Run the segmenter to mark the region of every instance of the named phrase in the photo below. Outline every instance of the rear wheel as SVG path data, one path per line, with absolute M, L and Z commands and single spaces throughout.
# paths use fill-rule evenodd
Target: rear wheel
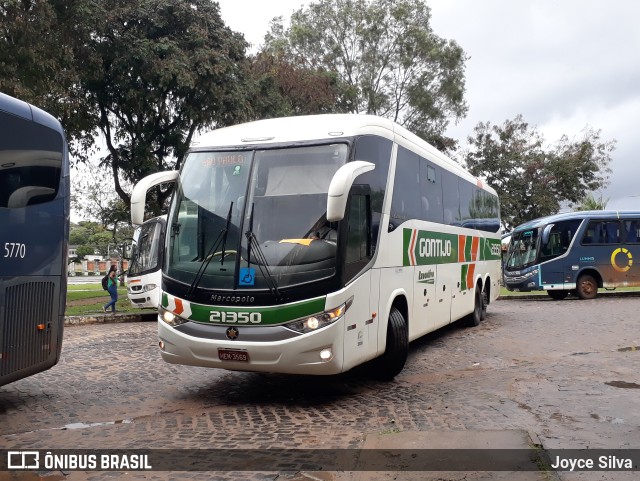
M 595 278 L 591 275 L 587 274 L 583 274 L 578 278 L 576 288 L 576 292 L 578 296 L 582 299 L 592 299 L 596 297 L 598 288 L 598 284 Z
M 552 299 L 557 300 L 561 300 L 565 299 L 568 295 L 570 291 L 562 290 L 548 290 L 547 293 Z
M 474 308 L 473 312 L 466 317 L 465 322 L 466 326 L 471 327 L 478 326 L 481 322 L 486 316 L 486 296 L 483 290 L 477 285 L 475 290 L 474 297 Z
M 389 317 L 387 332 L 386 348 L 384 354 L 374 362 L 375 376 L 382 380 L 391 380 L 403 370 L 408 354 L 409 345 L 408 338 L 408 325 L 401 312 L 395 308 L 392 308 Z

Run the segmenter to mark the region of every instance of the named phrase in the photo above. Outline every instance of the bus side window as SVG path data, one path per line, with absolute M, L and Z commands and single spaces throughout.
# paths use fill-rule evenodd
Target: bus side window
M 443 218 L 441 172 L 440 168 L 432 164 L 425 159 L 421 158 L 419 167 L 420 173 L 421 205 L 422 203 L 421 219 L 432 222 L 443 223 Z
M 593 244 L 598 242 L 598 241 L 596 237 L 596 226 L 592 221 L 587 227 L 584 234 L 582 241 L 582 244 Z
M 389 231 L 391 231 L 407 220 L 421 218 L 422 212 L 422 204 L 420 194 L 420 157 L 416 154 L 403 147 L 399 146 L 397 156 L 396 165 L 396 169 L 390 216 L 390 222 Z
M 619 224 L 616 220 L 616 222 L 607 222 L 603 223 L 604 231 L 604 235 L 605 233 L 604 239 L 605 243 L 610 244 L 616 244 L 620 242 L 620 233 Z
M 639 221 L 635 220 L 627 221 L 624 222 L 626 237 L 626 243 L 637 243 L 638 239 Z

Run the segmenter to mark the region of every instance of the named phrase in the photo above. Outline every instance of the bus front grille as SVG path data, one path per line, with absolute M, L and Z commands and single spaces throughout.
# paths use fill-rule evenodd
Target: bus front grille
M 2 342 L 0 354 L 0 376 L 5 376 L 18 371 L 44 363 L 49 359 L 51 352 L 55 347 L 52 342 L 52 332 L 58 330 L 54 327 L 57 321 L 53 312 L 55 288 L 54 282 L 29 282 L 8 287 L 5 292 L 4 322 L 3 329 L 0 335 Z

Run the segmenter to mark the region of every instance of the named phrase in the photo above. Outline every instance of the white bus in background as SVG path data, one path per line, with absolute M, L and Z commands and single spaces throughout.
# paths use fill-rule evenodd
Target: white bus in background
M 160 300 L 160 287 L 162 275 L 161 269 L 164 256 L 164 245 L 166 225 L 166 216 L 161 216 L 146 221 L 136 229 L 130 263 L 126 278 L 128 299 L 134 307 L 147 308 L 157 308 Z
M 168 221 L 158 328 L 161 355 L 166 362 L 234 370 L 326 375 L 337 374 L 373 359 L 374 372 L 383 379 L 391 379 L 403 369 L 412 340 L 461 318 L 475 326 L 484 318 L 486 305 L 498 297 L 501 265 L 499 206 L 497 193 L 415 135 L 387 119 L 363 115 L 319 115 L 265 120 L 214 130 L 193 143 L 179 172 L 160 172 L 139 181 L 132 195 L 132 222 L 137 225 L 143 220 L 146 191 L 155 185 L 176 181 Z

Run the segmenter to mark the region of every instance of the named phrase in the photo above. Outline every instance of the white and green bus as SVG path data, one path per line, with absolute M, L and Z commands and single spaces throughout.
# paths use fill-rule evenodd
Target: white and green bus
M 167 223 L 158 330 L 162 359 L 171 363 L 236 370 L 325 375 L 340 373 L 373 359 L 376 373 L 383 378 L 392 379 L 405 365 L 410 341 L 459 319 L 476 326 L 485 315 L 486 305 L 498 297 L 501 271 L 499 205 L 496 193 L 427 143 L 390 120 L 366 115 L 322 115 L 264 120 L 215 130 L 201 136 L 191 147 L 180 171 L 156 173 L 138 182 L 132 195 L 132 223 L 142 224 L 147 189 L 162 183 L 176 182 Z

